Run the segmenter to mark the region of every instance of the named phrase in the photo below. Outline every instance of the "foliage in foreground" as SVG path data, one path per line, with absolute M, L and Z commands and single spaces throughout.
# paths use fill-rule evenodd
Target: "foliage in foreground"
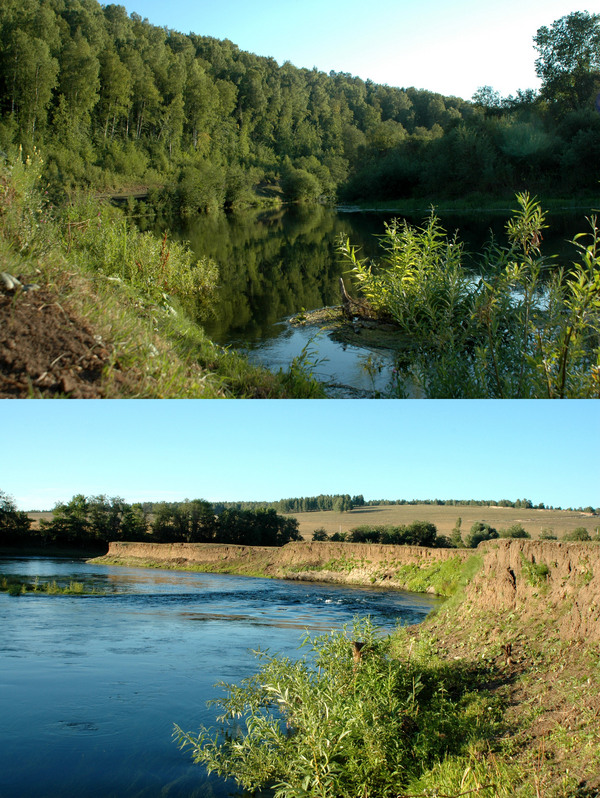
M 546 218 L 538 202 L 525 193 L 517 196 L 519 206 L 507 224 L 508 244 L 502 248 L 492 241 L 480 258 L 477 268 L 482 277 L 475 277 L 465 266 L 462 246 L 456 238 L 448 239 L 434 212 L 422 229 L 394 221 L 387 226 L 381 242 L 383 254 L 380 264 L 361 259 L 347 238 L 341 241 L 338 250 L 360 284 L 363 295 L 378 314 L 390 318 L 410 336 L 414 348 L 396 364 L 400 376 L 418 385 L 430 398 L 600 398 L 600 236 L 595 217 L 590 219 L 590 233 L 577 235 L 572 242 L 579 260 L 566 269 L 557 267 L 540 253 Z
M 228 695 L 214 702 L 222 710 L 217 722 L 224 724 L 220 732 L 203 728 L 196 735 L 175 727 L 175 735 L 181 747 L 191 749 L 193 760 L 251 790 L 274 785 L 276 798 L 342 798 L 398 796 L 435 768 L 444 768 L 450 759 L 458 763 L 451 790 L 477 783 L 479 796 L 509 796 L 512 782 L 505 766 L 496 772 L 481 763 L 479 753 L 488 748 L 500 730 L 501 714 L 499 706 L 484 692 L 471 691 L 473 675 L 437 660 L 426 640 L 414 643 L 402 632 L 382 639 L 369 620 L 356 619 L 352 629 L 304 640 L 308 655 L 297 661 L 264 652 L 257 652 L 262 664 L 259 672 L 238 685 L 222 684 Z M 357 653 L 353 640 L 364 644 Z M 479 762 L 474 769 L 469 762 Z

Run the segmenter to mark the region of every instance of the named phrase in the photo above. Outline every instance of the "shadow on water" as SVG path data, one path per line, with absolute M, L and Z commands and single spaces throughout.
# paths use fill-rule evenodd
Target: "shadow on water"
M 205 703 L 219 693 L 213 686 L 219 681 L 237 682 L 256 671 L 257 663 L 251 652 L 261 647 L 296 658 L 306 629 L 317 634 L 350 623 L 355 615 L 369 615 L 385 630 L 422 620 L 439 601 L 427 596 L 387 590 L 195 573 L 99 566 L 75 560 L 40 558 L 0 558 L 0 574 L 20 574 L 29 579 L 85 582 L 106 594 L 90 596 L 0 595 L 0 689 L 3 701 L 0 716 L 0 794 L 22 798 L 62 798 L 70 795 L 91 798 L 224 798 L 240 794 L 233 784 L 208 776 L 172 743 L 173 722 L 189 730 L 215 724 L 214 710 Z

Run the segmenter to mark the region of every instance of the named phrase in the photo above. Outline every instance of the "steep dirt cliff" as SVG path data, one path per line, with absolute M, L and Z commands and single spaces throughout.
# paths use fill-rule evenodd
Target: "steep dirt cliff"
M 483 609 L 497 613 L 519 613 L 522 620 L 551 619 L 557 631 L 567 639 L 583 638 L 600 641 L 600 546 L 587 543 L 566 543 L 550 541 L 496 540 L 481 544 L 478 550 L 482 555 L 482 567 L 467 588 L 466 599 Z
M 403 546 L 325 542 L 293 542 L 279 548 L 240 546 L 224 544 L 199 544 L 189 543 L 156 544 L 112 542 L 104 562 L 138 564 L 246 574 L 262 574 L 267 576 L 294 580 L 336 582 L 351 584 L 374 584 L 430 592 L 444 592 L 422 582 L 424 573 L 431 575 L 440 571 L 445 563 L 458 573 L 461 564 L 473 555 L 471 550 L 437 549 L 414 546 Z
M 564 638 L 600 640 L 600 547 L 593 544 L 519 540 L 495 540 L 481 544 L 477 550 L 435 549 L 422 547 L 324 542 L 294 542 L 280 548 L 242 546 L 222 544 L 153 544 L 118 542 L 110 544 L 107 559 L 113 562 L 134 562 L 145 565 L 264 575 L 287 579 L 381 585 L 450 595 L 468 580 L 465 601 L 484 611 L 501 616 L 518 612 L 523 619 L 540 620 L 551 618 L 556 629 Z M 473 576 L 465 576 L 463 568 L 476 556 L 477 561 L 469 571 Z

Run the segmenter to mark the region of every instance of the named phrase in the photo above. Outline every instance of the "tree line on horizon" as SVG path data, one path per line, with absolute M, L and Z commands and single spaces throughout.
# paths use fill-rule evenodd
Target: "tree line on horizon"
M 488 506 L 509 507 L 519 509 L 566 510 L 600 514 L 600 508 L 595 508 L 589 505 L 585 507 L 565 507 L 547 505 L 542 502 L 535 504 L 527 498 L 513 500 L 505 499 L 391 499 L 375 499 L 365 500 L 363 495 L 337 494 L 321 494 L 317 496 L 286 498 L 270 502 L 264 501 L 248 501 L 218 502 L 214 504 L 217 512 L 224 508 L 244 509 L 271 508 L 283 514 L 326 511 L 343 512 L 351 512 L 354 508 L 380 506 L 414 506 L 423 505 L 446 506 Z M 144 503 L 144 507 L 151 511 L 152 503 Z
M 600 15 L 577 11 L 538 31 L 534 41 L 542 91 L 524 90 L 504 99 L 489 86 L 482 87 L 470 101 L 424 90 L 376 84 L 345 73 L 304 69 L 242 51 L 233 42 L 156 26 L 119 5 L 101 5 L 94 0 L 3 0 L 0 10 L 0 147 L 10 155 L 21 146 L 27 156 L 36 148 L 45 158 L 45 177 L 56 197 L 74 187 L 102 188 L 143 183 L 157 188 L 154 205 L 174 208 L 181 215 L 254 203 L 257 190 L 275 184 L 289 201 L 337 197 L 345 201 L 413 197 L 464 198 L 468 194 L 509 196 L 522 189 L 561 196 L 593 192 L 597 187 L 597 172 L 589 167 L 600 156 L 600 117 L 593 104 L 600 87 Z
M 213 503 L 199 499 L 176 502 L 147 502 L 130 504 L 118 497 L 74 495 L 70 501 L 57 503 L 52 512 L 52 518 L 40 520 L 38 528 L 32 528 L 32 521 L 26 512 L 18 510 L 12 497 L 0 490 L 0 546 L 19 547 L 56 547 L 106 550 L 110 540 L 155 543 L 185 542 L 190 543 L 224 543 L 255 546 L 281 546 L 301 539 L 297 519 L 279 514 L 274 507 L 264 503 Z M 328 535 L 323 528 L 315 530 L 311 539 L 317 541 L 411 545 L 444 548 L 476 547 L 480 541 L 499 537 L 514 538 L 529 538 L 528 534 L 519 522 L 498 531 L 486 522 L 476 521 L 463 539 L 459 517 L 450 536 L 438 535 L 436 525 L 428 521 L 414 521 L 407 525 L 360 525 L 349 530 Z M 596 540 L 582 527 L 564 536 L 564 540 Z M 323 495 L 314 499 L 334 501 L 340 497 Z M 557 539 L 548 530 L 540 539 Z M 359 496 L 363 506 L 371 505 Z M 440 502 L 418 502 L 433 505 Z M 600 515 L 590 507 L 585 509 Z M 413 504 L 402 500 L 399 504 Z M 459 501 L 451 506 L 462 506 Z
M 275 509 L 223 509 L 218 515 L 211 503 L 199 499 L 180 502 L 153 503 L 151 512 L 141 503 L 130 504 L 118 497 L 75 495 L 69 502 L 57 503 L 49 520 L 41 519 L 37 529 L 31 528 L 31 520 L 25 512 L 17 510 L 13 499 L 0 490 L 0 545 L 21 546 L 33 545 L 105 549 L 111 541 L 132 541 L 154 543 L 184 542 L 191 543 L 224 543 L 259 546 L 281 546 L 291 541 L 300 539 L 297 520 L 276 514 Z

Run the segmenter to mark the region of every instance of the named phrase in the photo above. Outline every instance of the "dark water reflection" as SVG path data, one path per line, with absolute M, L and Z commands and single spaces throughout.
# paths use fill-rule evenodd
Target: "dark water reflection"
M 84 582 L 107 594 L 85 597 L 31 595 L 14 598 L 0 593 L 0 794 L 5 798 L 54 798 L 69 796 L 92 798 L 153 798 L 158 795 L 176 798 L 221 798 L 235 793 L 235 786 L 209 777 L 171 742 L 173 722 L 189 730 L 214 722 L 213 710 L 206 708 L 207 699 L 217 694 L 213 686 L 218 680 L 238 681 L 254 671 L 256 662 L 250 651 L 261 647 L 295 656 L 306 629 L 318 633 L 348 624 L 355 615 L 368 615 L 389 631 L 398 623 L 417 623 L 439 602 L 428 597 L 392 591 L 203 574 L 96 566 L 73 560 L 30 559 L 0 559 L 0 573 L 20 574 L 31 579 Z
M 269 211 L 200 216 L 180 233 L 198 254 L 209 256 L 219 264 L 221 285 L 215 317 L 202 322 L 212 340 L 242 350 L 253 360 L 275 370 L 287 367 L 314 335 L 314 328 L 291 329 L 285 319 L 303 309 L 310 310 L 340 303 L 338 276 L 343 276 L 349 286 L 351 281 L 336 252 L 336 243 L 342 233 L 361 249 L 362 257 L 378 257 L 378 236 L 383 235 L 385 223 L 399 214 L 390 212 L 345 212 L 317 205 Z M 393 362 L 392 353 L 378 352 L 381 368 L 375 375 L 373 368 L 364 370 L 364 360 L 370 353 L 361 346 L 343 346 L 321 336 L 310 343 L 315 360 L 326 359 L 316 372 L 322 382 L 331 384 L 330 396 L 368 395 L 385 391 L 389 384 Z M 466 261 L 475 271 L 478 265 L 475 257 L 493 233 L 497 240 L 503 241 L 506 222 L 510 215 L 508 211 L 440 214 L 443 226 L 451 236 L 457 231 L 467 253 Z M 578 232 L 588 230 L 583 211 L 550 215 L 544 244 L 547 254 L 560 254 L 567 263 L 574 257 L 574 248 L 565 242 Z M 413 224 L 421 225 L 428 215 L 426 210 L 407 219 Z

